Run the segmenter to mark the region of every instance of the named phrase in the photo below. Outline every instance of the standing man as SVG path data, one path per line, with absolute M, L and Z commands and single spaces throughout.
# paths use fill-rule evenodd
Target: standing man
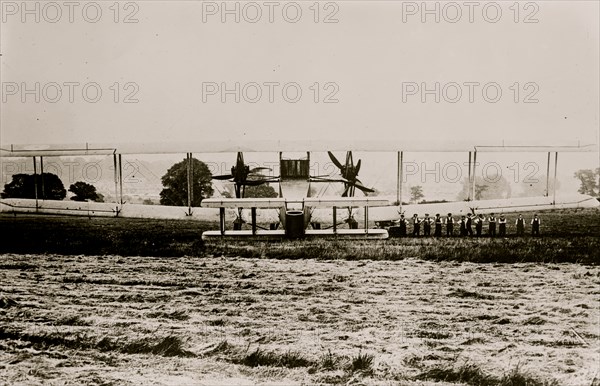
M 506 235 L 506 225 L 507 221 L 504 215 L 500 215 L 498 222 L 499 226 L 499 236 L 501 237 L 505 237 Z
M 472 220 L 471 213 L 469 213 L 467 214 L 466 225 L 466 231 L 468 236 L 473 236 L 472 224 Z
M 407 234 L 406 223 L 406 219 L 405 219 L 403 214 L 402 214 L 399 221 L 400 232 L 400 236 L 404 238 Z
M 448 215 L 445 222 L 446 224 L 446 236 L 452 237 L 453 235 L 453 229 L 454 221 L 451 213 L 448 213 Z
M 459 221 L 460 230 L 459 231 L 460 236 L 463 237 L 467 235 L 466 225 L 466 221 L 465 216 L 461 216 L 461 218 Z
M 482 233 L 484 218 L 482 214 L 479 214 L 475 221 L 476 223 L 475 228 L 476 226 L 476 235 L 477 237 L 481 237 Z
M 420 228 L 421 220 L 419 219 L 417 214 L 414 214 L 412 219 L 413 225 L 413 234 L 412 232 L 413 237 L 419 237 L 420 235 Z
M 496 235 L 496 219 L 494 215 L 494 213 L 491 213 L 489 219 L 488 217 L 489 227 L 489 236 L 491 237 L 495 237 Z
M 441 237 L 442 235 L 442 225 L 443 221 L 439 213 L 435 215 L 435 221 L 434 219 L 435 227 L 434 236 L 437 237 Z
M 525 232 L 524 231 L 525 227 L 524 226 L 524 220 L 521 213 L 519 215 L 515 223 L 517 230 L 517 236 L 524 236 Z
M 534 214 L 534 216 L 532 220 L 531 219 L 532 232 L 532 236 L 540 236 L 540 227 L 541 221 L 538 217 L 537 214 Z
M 430 236 L 431 230 L 431 225 L 432 221 L 428 214 L 425 214 L 425 218 L 423 220 L 424 236 Z

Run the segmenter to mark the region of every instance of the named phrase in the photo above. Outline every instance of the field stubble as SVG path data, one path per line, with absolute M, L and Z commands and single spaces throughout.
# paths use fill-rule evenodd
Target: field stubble
M 165 258 L 100 256 L 14 255 L 1 255 L 0 283 L 0 383 L 13 384 L 254 384 L 402 384 L 537 385 L 552 384 L 591 385 L 597 374 L 600 337 L 598 332 L 600 267 L 575 264 L 483 264 L 407 259 L 398 261 L 288 260 L 242 258 Z

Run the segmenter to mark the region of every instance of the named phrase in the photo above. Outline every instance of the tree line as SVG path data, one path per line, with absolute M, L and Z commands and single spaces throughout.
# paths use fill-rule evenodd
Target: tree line
M 54 173 L 32 174 L 21 173 L 12 175 L 12 181 L 4 185 L 4 190 L 0 194 L 1 198 L 16 198 L 54 200 L 64 200 L 67 195 L 67 191 L 59 177 Z M 160 204 L 174 206 L 188 206 L 187 158 L 172 165 L 161 178 L 163 188 L 160 193 Z M 213 196 L 214 192 L 211 172 L 206 164 L 196 158 L 192 158 L 192 167 L 193 173 L 190 184 L 193 192 L 192 206 L 200 206 L 202 199 Z M 474 200 L 511 197 L 511 184 L 503 177 L 493 184 L 476 177 Z M 600 168 L 593 169 L 581 169 L 574 173 L 574 177 L 580 181 L 579 193 L 596 197 L 600 195 L 599 179 L 600 175 Z M 68 191 L 72 193 L 71 200 L 78 201 L 104 202 L 104 195 L 98 192 L 95 186 L 83 181 L 78 181 L 69 186 Z M 277 192 L 268 184 L 246 187 L 246 197 L 250 198 L 271 197 L 277 197 Z M 523 190 L 526 195 L 535 195 L 546 194 L 545 188 L 547 184 L 544 176 L 535 184 L 523 184 Z M 422 186 L 411 186 L 410 191 L 410 203 L 431 202 L 423 200 L 425 196 Z M 457 200 L 464 200 L 469 196 L 470 184 L 466 179 L 462 183 L 462 189 L 459 193 Z M 225 197 L 233 197 L 230 191 L 224 191 L 220 194 Z M 554 182 L 558 188 L 558 182 L 550 181 L 550 187 Z
M 4 189 L 0 197 L 5 198 L 41 199 L 46 200 L 65 200 L 67 191 L 59 177 L 54 173 L 32 174 L 21 173 L 12 175 L 12 181 L 4 185 Z M 160 193 L 160 204 L 172 206 L 188 206 L 188 183 L 187 179 L 188 161 L 184 159 L 170 167 L 161 179 L 163 187 Z M 204 198 L 211 197 L 214 193 L 212 182 L 212 174 L 206 164 L 196 158 L 192 158 L 192 168 L 193 172 L 191 182 L 193 197 L 191 205 L 198 207 Z M 74 193 L 70 200 L 79 201 L 104 202 L 104 195 L 98 192 L 95 186 L 83 181 L 78 181 L 69 186 L 68 192 Z M 277 197 L 277 193 L 272 186 L 266 184 L 259 186 L 247 186 L 245 193 L 246 197 L 260 198 Z M 231 193 L 227 191 L 221 193 L 227 197 L 231 197 Z

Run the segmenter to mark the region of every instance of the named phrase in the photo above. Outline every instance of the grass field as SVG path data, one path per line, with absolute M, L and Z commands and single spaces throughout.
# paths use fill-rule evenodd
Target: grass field
M 596 210 L 542 212 L 544 225 L 542 238 L 468 239 L 409 238 L 367 242 L 309 241 L 262 243 L 202 243 L 199 234 L 215 225 L 183 221 L 17 216 L 0 216 L 0 384 L 93 384 L 112 385 L 165 384 L 236 385 L 240 384 L 465 385 L 598 385 L 600 361 L 600 224 Z
M 427 261 L 409 258 L 400 261 L 288 260 L 238 258 L 164 258 L 99 256 L 15 255 L 7 254 L 0 256 L 0 384 L 173 384 L 231 385 L 246 384 L 310 384 L 421 385 L 430 384 L 507 385 L 597 385 L 600 334 L 598 330 L 600 283 L 600 267 L 575 264 L 486 264 Z

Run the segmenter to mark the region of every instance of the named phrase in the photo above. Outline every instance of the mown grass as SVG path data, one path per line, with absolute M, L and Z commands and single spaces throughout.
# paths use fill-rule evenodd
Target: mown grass
M 543 262 L 554 263 L 564 262 L 590 264 L 600 264 L 600 223 L 598 209 L 580 210 L 554 210 L 540 213 L 544 224 L 541 238 L 511 236 L 504 238 L 424 238 L 394 238 L 387 240 L 328 240 L 318 239 L 278 242 L 249 242 L 230 239 L 203 244 L 200 236 L 203 231 L 216 228 L 216 224 L 187 220 L 161 220 L 110 218 L 87 218 L 54 216 L 14 215 L 0 214 L 0 232 L 3 236 L 3 241 L 0 245 L 0 253 L 36 253 L 76 255 L 100 255 L 115 254 L 125 256 L 192 256 L 196 257 L 217 256 L 234 256 L 258 258 L 289 259 L 399 260 L 407 258 L 418 258 L 437 261 L 446 260 L 485 263 Z M 6 269 L 36 269 L 29 266 L 11 266 Z
M 433 367 L 423 372 L 416 377 L 417 380 L 428 380 L 446 382 L 458 383 L 476 386 L 553 386 L 559 384 L 555 381 L 548 381 L 540 380 L 522 371 L 518 366 L 502 376 L 498 377 L 487 373 L 478 366 L 470 363 L 466 363 L 458 367 L 447 366 L 449 367 Z
M 80 276 L 66 276 L 62 278 L 63 283 L 82 284 L 80 283 L 103 285 L 137 286 L 148 286 L 171 287 L 181 287 L 183 283 L 171 281 L 141 280 L 121 280 L 111 279 L 91 278 L 84 275 Z
M 298 352 L 293 352 L 289 351 L 281 353 L 266 351 L 258 348 L 256 350 L 242 357 L 239 363 L 250 367 L 267 366 L 291 368 L 306 367 L 314 365 L 315 363 Z
M 150 336 L 144 337 L 136 340 L 126 341 L 105 337 L 99 340 L 84 334 L 78 334 L 55 332 L 48 333 L 44 332 L 30 333 L 7 328 L 0 325 L 0 340 L 19 340 L 31 343 L 35 349 L 47 349 L 56 346 L 79 350 L 97 350 L 103 352 L 118 352 L 126 354 L 150 354 L 168 357 L 178 356 L 181 357 L 192 357 L 197 356 L 184 348 L 185 340 L 178 336 L 174 335 L 169 335 L 164 337 Z
M 140 354 L 170 357 L 195 358 L 213 358 L 238 365 L 249 367 L 306 368 L 309 374 L 320 372 L 326 380 L 331 378 L 329 383 L 346 383 L 352 376 L 369 377 L 375 374 L 375 355 L 360 351 L 354 355 L 341 355 L 333 353 L 329 350 L 314 359 L 306 354 L 296 351 L 271 351 L 258 347 L 252 350 L 231 344 L 226 339 L 211 345 L 198 354 L 185 348 L 188 338 L 172 334 L 164 336 L 149 335 L 135 339 L 127 338 L 95 337 L 84 333 L 60 332 L 29 332 L 0 325 L 0 342 L 16 341 L 29 343 L 35 350 L 51 350 L 57 347 L 80 351 L 91 352 L 95 358 L 105 354 L 116 353 L 133 355 Z M 441 365 L 424 368 L 422 363 L 414 358 L 405 361 L 409 366 L 419 368 L 420 372 L 413 376 L 401 375 L 402 380 L 446 382 L 483 386 L 553 386 L 558 384 L 554 381 L 540 380 L 517 367 L 500 376 L 487 373 L 478 364 L 466 363 L 460 366 L 452 365 Z M 326 372 L 332 372 L 337 375 L 329 377 Z M 114 361 L 108 356 L 108 362 Z
M 117 254 L 125 256 L 198 256 L 204 248 L 200 236 L 203 231 L 213 228 L 213 224 L 194 221 L 160 220 L 121 218 L 91 218 L 47 215 L 47 216 L 20 214 L 16 216 L 9 214 L 0 214 L 0 232 L 3 236 L 3 241 L 0 246 L 0 252 L 25 253 L 51 253 L 73 255 L 104 255 Z
M 408 258 L 420 258 L 425 260 L 488 263 L 504 263 L 527 262 L 600 264 L 600 237 L 594 236 L 575 237 L 486 239 L 441 238 L 417 239 L 410 238 L 375 241 L 310 240 L 281 243 L 241 243 L 219 242 L 206 247 L 206 255 L 219 256 L 284 259 L 357 260 L 400 260 Z

